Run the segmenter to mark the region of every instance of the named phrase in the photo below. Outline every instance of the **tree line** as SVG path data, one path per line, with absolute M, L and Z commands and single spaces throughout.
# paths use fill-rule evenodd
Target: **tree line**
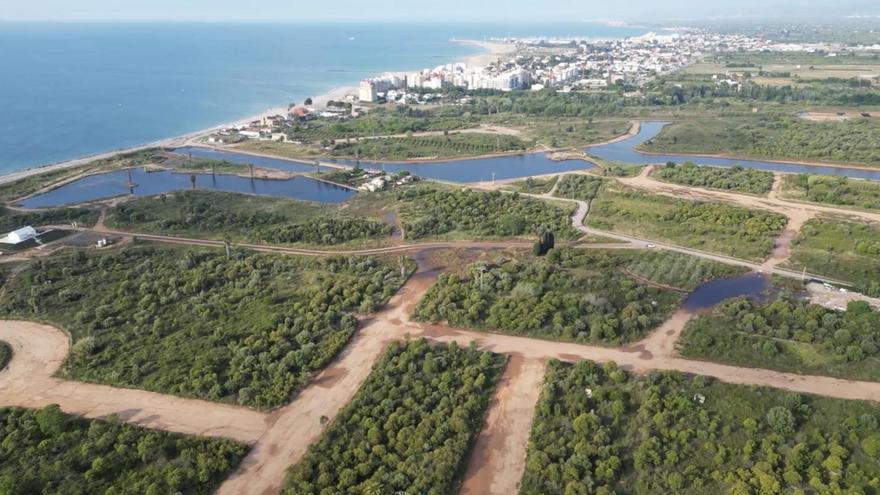
M 87 420 L 65 415 L 56 404 L 37 410 L 0 408 L 0 494 L 21 495 L 59 493 L 74 495 L 106 494 L 111 495 L 131 494 L 162 495 L 171 493 L 208 495 L 236 467 L 246 454 L 247 447 L 226 439 L 193 437 L 136 427 L 113 420 Z

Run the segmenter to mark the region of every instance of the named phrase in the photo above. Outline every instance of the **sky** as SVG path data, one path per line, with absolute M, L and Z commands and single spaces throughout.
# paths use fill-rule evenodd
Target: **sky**
M 388 0 L 373 2 L 358 0 L 264 0 L 253 1 L 231 0 L 0 0 L 0 20 L 95 21 L 149 21 L 160 20 L 183 21 L 274 21 L 279 22 L 374 21 L 501 22 L 606 20 L 640 21 L 683 20 L 744 16 L 785 17 L 822 17 L 880 14 L 880 1 L 872 0 L 625 0 L 616 2 L 605 0 L 444 0 L 437 2 L 414 2 L 410 0 Z

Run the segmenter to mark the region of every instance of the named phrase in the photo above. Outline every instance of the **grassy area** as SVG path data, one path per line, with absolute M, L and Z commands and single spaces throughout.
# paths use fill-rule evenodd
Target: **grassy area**
M 787 223 L 784 216 L 769 212 L 738 207 L 723 203 L 698 202 L 647 193 L 618 184 L 607 182 L 592 203 L 586 222 L 589 226 L 644 238 L 668 242 L 679 245 L 751 260 L 763 260 L 773 248 L 775 238 L 781 233 Z
M 880 61 L 867 54 L 843 53 L 833 57 L 821 53 L 799 52 L 751 52 L 749 53 L 729 53 L 715 55 L 708 58 L 702 63 L 686 68 L 684 72 L 696 74 L 722 74 L 730 72 L 742 73 L 747 72 L 755 76 L 761 76 L 771 79 L 781 79 L 786 82 L 793 83 L 804 80 L 847 79 L 857 78 L 863 75 L 880 73 Z
M 192 437 L 133 426 L 112 420 L 86 420 L 64 414 L 55 404 L 39 410 L 11 408 L 0 409 L 0 431 L 4 440 L 0 448 L 0 491 L 6 494 L 122 494 L 135 493 L 153 495 L 173 493 L 209 495 L 235 469 L 247 452 L 247 447 L 225 439 Z
M 358 209 L 353 207 L 329 206 L 280 198 L 264 197 L 213 191 L 185 191 L 174 194 L 140 198 L 114 206 L 108 213 L 106 224 L 112 228 L 204 238 L 221 239 L 228 237 L 233 240 L 259 243 L 293 245 L 362 245 L 366 243 L 378 244 L 390 236 L 392 227 L 377 217 L 355 216 L 348 213 Z
M 10 283 L 0 299 L 0 315 L 7 318 L 43 321 L 64 329 L 71 335 L 73 346 L 60 372 L 66 378 L 263 408 L 281 406 L 343 347 L 358 326 L 352 312 L 370 313 L 384 303 L 401 285 L 414 264 L 405 258 L 382 260 L 371 258 L 308 258 L 235 252 L 228 258 L 222 250 L 137 246 L 97 253 L 71 252 L 32 262 Z
M 699 317 L 688 325 L 678 344 L 682 355 L 693 358 L 807 374 L 816 374 L 863 380 L 880 381 L 880 369 L 877 365 L 880 358 L 880 349 L 876 340 L 876 329 L 880 327 L 880 313 L 873 311 L 866 302 L 852 302 L 844 313 L 789 298 L 780 299 L 764 305 L 747 300 L 728 301 L 714 310 L 712 314 Z
M 770 172 L 736 166 L 728 168 L 720 167 L 698 166 L 690 162 L 686 162 L 681 165 L 668 165 L 658 169 L 653 173 L 654 177 L 663 181 L 679 184 L 714 189 L 760 195 L 765 195 L 770 192 L 774 179 L 774 174 Z
M 786 199 L 852 207 L 869 210 L 880 209 L 880 183 L 871 181 L 829 176 L 801 174 L 799 175 L 784 175 L 779 196 Z
M 874 493 L 880 473 L 880 436 L 876 433 L 880 412 L 876 404 L 786 393 L 776 389 L 726 384 L 699 376 L 686 376 L 673 372 L 656 372 L 644 377 L 632 377 L 611 362 L 601 367 L 589 361 L 572 364 L 550 361 L 531 433 L 520 495 L 558 495 L 576 493 L 682 494 L 686 495 L 800 493 Z
M 499 355 L 451 345 L 428 345 L 425 340 L 415 342 L 393 343 L 373 368 L 365 383 L 299 463 L 290 469 L 283 493 L 293 495 L 360 493 L 392 493 L 433 494 L 454 493 L 466 467 L 467 455 L 483 424 L 484 415 L 506 359 Z
M 524 180 L 513 182 L 510 186 L 515 190 L 522 193 L 531 194 L 545 194 L 549 193 L 557 182 L 559 178 L 557 175 L 549 178 L 532 178 L 530 177 Z
M 839 122 L 811 122 L 795 117 L 765 117 L 761 116 L 744 119 L 709 119 L 678 122 L 667 127 L 656 137 L 643 145 L 644 150 L 654 152 L 715 154 L 724 153 L 747 157 L 859 164 L 880 168 L 880 119 L 856 119 Z
M 429 237 L 454 238 L 486 237 L 490 238 L 509 237 L 534 238 L 546 229 L 553 231 L 558 239 L 575 239 L 579 235 L 571 226 L 570 216 L 573 208 L 569 205 L 562 206 L 551 202 L 496 191 L 490 192 L 478 192 L 467 189 L 452 189 L 425 184 L 396 191 L 403 231 L 405 239 L 420 239 Z
M 8 343 L 4 341 L 0 341 L 0 373 L 4 370 L 9 363 L 13 356 L 12 347 Z
M 805 267 L 808 272 L 854 283 L 860 290 L 871 296 L 880 297 L 880 225 L 849 220 L 833 217 L 820 217 L 808 221 L 793 242 L 789 264 L 793 269 L 801 270 Z
M 451 325 L 557 340 L 606 344 L 617 344 L 637 340 L 665 320 L 682 298 L 680 291 L 660 288 L 656 285 L 678 285 L 683 289 L 690 289 L 705 281 L 730 274 L 736 270 L 719 264 L 691 261 L 689 257 L 661 254 L 650 255 L 647 261 L 639 258 L 641 253 L 629 252 L 563 249 L 551 251 L 546 258 L 523 257 L 498 259 L 490 263 L 482 262 L 471 265 L 463 275 L 445 273 L 429 291 L 414 311 L 414 317 L 422 321 L 447 322 Z

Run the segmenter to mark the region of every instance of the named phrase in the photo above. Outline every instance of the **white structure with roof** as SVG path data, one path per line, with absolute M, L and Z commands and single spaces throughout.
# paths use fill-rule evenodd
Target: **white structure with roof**
M 37 237 L 37 232 L 32 226 L 27 226 L 11 232 L 4 237 L 0 239 L 0 243 L 9 244 L 18 244 Z

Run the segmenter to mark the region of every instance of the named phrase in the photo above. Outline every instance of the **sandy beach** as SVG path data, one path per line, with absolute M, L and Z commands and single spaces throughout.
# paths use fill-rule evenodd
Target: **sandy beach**
M 69 160 L 44 165 L 0 175 L 0 184 L 10 183 L 27 177 L 64 169 L 80 166 L 96 160 L 110 158 L 121 154 L 134 152 L 146 149 L 160 147 L 179 147 L 191 144 L 194 140 L 223 128 L 234 126 L 266 117 L 287 113 L 287 107 L 273 107 L 255 115 L 183 135 L 160 140 L 138 146 L 118 149 Z M 452 40 L 450 42 L 478 47 L 484 52 L 462 58 L 462 62 L 471 65 L 479 66 L 486 65 L 516 50 L 513 45 L 495 42 L 486 42 L 471 40 Z M 341 86 L 332 89 L 323 94 L 312 97 L 313 107 L 318 108 L 326 108 L 327 102 L 344 100 L 347 95 L 357 95 L 358 90 L 357 86 Z

